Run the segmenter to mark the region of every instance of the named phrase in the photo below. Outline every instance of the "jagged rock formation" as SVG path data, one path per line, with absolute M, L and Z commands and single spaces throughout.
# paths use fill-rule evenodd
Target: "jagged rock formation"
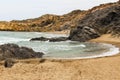
M 81 20 L 80 19 L 78 25 L 83 25 L 94 26 L 92 27 L 97 29 L 95 30 L 97 30 L 101 33 L 106 33 L 109 29 L 110 31 L 110 28 L 115 26 L 120 25 L 120 5 L 118 4 L 114 4 L 106 8 L 100 9 L 102 10 L 97 10 L 93 12 L 88 14 Z
M 63 15 L 62 16 L 58 15 L 47 14 L 42 16 L 38 18 L 31 19 L 21 20 L 14 20 L 9 22 L 3 21 L 0 22 L 0 30 L 11 31 L 37 31 L 41 32 L 50 31 L 58 31 L 67 30 L 65 29 L 69 30 L 76 27 L 81 19 L 85 17 L 87 15 L 94 12 L 108 7 L 117 3 L 109 3 L 107 4 L 103 4 L 99 6 L 97 6 L 93 8 L 86 11 L 76 10 L 73 11 L 67 14 Z
M 78 24 L 77 28 L 76 28 L 73 30 L 71 30 L 70 36 L 69 36 L 71 40 L 81 41 L 85 41 L 96 38 L 96 37 L 100 37 L 98 36 L 103 34 L 110 33 L 111 33 L 115 35 L 118 34 L 120 34 L 120 7 L 119 3 L 110 3 L 112 4 L 108 4 L 110 5 L 102 8 L 98 8 L 95 10 L 96 9 L 92 10 L 92 8 L 83 18 L 79 20 L 77 26 Z M 85 30 L 86 28 L 87 25 L 89 28 L 89 30 Z M 92 29 L 92 31 L 94 32 L 90 33 Z M 80 28 L 78 27 L 81 26 Z M 84 28 L 81 28 L 82 27 Z
M 36 37 L 38 38 L 33 38 L 29 40 L 31 41 L 48 41 L 49 39 L 50 38 L 40 37 Z
M 100 37 L 100 34 L 94 30 L 94 29 L 87 26 L 79 26 L 75 29 L 71 30 L 69 38 L 69 40 L 76 41 L 81 41 L 82 42 L 92 39 L 99 37 Z
M 35 58 L 40 58 L 45 54 L 41 52 L 36 52 L 31 49 L 32 48 L 22 47 L 17 46 L 19 45 L 13 44 L 3 44 L 5 45 L 0 45 L 0 60 L 4 60 L 8 58 L 22 59 Z

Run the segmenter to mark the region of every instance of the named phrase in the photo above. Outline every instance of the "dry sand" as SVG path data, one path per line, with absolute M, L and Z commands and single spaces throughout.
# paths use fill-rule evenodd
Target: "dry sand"
M 45 33 L 51 33 L 58 34 L 62 34 L 69 35 L 70 31 L 71 30 L 62 30 L 64 31 L 60 31 L 48 32 Z
M 46 60 L 45 62 L 41 63 L 40 64 L 39 59 L 34 59 L 24 60 L 20 61 L 17 63 L 11 68 L 4 68 L 1 61 L 0 70 L 0 80 L 120 80 L 120 54 L 119 54 L 111 57 L 96 58 L 92 59 L 74 60 Z M 90 41 L 93 42 L 101 42 L 110 43 L 115 45 L 119 47 L 120 47 L 120 39 L 118 38 L 114 38 L 107 34 L 108 35 L 104 35 L 101 37 Z

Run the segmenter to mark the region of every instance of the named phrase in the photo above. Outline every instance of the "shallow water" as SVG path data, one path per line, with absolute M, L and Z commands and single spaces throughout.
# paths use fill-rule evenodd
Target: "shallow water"
M 38 52 L 43 52 L 45 53 L 44 57 L 47 58 L 67 58 L 65 59 L 70 58 L 91 58 L 95 57 L 108 56 L 118 53 L 119 49 L 114 46 L 108 44 L 96 43 L 87 43 L 89 42 L 83 43 L 71 41 L 54 42 L 42 41 L 28 41 L 32 38 L 44 36 L 42 37 L 58 37 L 62 36 L 66 37 L 69 35 L 59 34 L 46 33 L 34 32 L 11 32 L 1 31 L 0 34 L 0 44 L 10 43 L 14 43 L 19 45 L 22 46 L 30 47 L 31 48 Z

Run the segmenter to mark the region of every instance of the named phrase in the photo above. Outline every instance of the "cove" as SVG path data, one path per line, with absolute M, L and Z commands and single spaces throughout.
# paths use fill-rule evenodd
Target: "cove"
M 46 54 L 42 57 L 44 58 L 48 58 L 61 59 L 76 59 L 93 58 L 107 56 L 111 56 L 116 54 L 119 53 L 119 48 L 116 47 L 110 44 L 98 43 L 83 42 L 71 41 L 52 42 L 46 41 L 28 41 L 32 38 L 37 37 L 66 37 L 69 35 L 61 34 L 46 33 L 36 32 L 11 32 L 1 31 L 0 34 L 0 44 L 10 43 L 14 43 L 20 45 L 18 46 L 22 46 L 29 47 L 38 52 L 43 52 Z

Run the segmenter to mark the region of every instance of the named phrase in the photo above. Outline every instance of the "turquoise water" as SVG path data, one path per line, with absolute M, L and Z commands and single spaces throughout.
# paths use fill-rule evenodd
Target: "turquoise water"
M 63 37 L 67 36 L 66 37 L 69 35 L 59 34 L 46 33 L 34 32 L 11 32 L 1 31 L 0 34 L 0 44 L 10 43 L 14 43 L 20 45 L 20 46 L 24 46 L 29 47 L 38 52 L 43 52 L 45 53 L 44 57 L 47 58 L 67 58 L 65 59 L 70 58 L 91 58 L 95 57 L 108 56 L 113 55 L 117 53 L 118 53 L 119 49 L 114 46 L 110 45 L 110 44 L 94 43 L 87 43 L 87 42 L 85 43 L 70 41 L 55 42 L 43 41 L 28 41 L 32 38 L 44 36 L 42 37 L 58 37 L 65 36 Z

